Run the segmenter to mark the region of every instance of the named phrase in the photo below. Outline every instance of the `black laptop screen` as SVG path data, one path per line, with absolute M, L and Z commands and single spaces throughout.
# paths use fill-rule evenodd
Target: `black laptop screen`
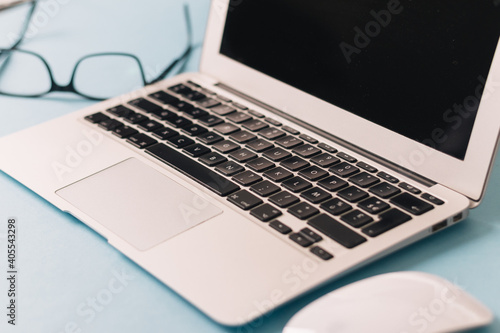
M 459 159 L 464 159 L 478 107 L 500 34 L 500 0 L 442 0 L 437 1 L 393 0 L 307 0 L 231 0 L 220 51 L 226 56 L 384 127 Z

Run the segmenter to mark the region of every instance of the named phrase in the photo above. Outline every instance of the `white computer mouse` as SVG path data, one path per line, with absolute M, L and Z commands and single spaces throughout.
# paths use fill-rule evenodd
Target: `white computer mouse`
M 376 276 L 359 281 L 338 289 L 324 296 L 308 305 L 293 316 L 284 328 L 283 333 L 362 333 L 366 332 L 403 333 L 458 332 L 487 325 L 493 321 L 493 316 L 489 309 L 460 288 L 446 280 L 430 274 L 418 272 L 395 272 Z

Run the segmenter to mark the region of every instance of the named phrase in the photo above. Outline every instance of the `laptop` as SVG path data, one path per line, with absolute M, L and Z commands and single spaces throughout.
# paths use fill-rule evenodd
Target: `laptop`
M 183 74 L 0 139 L 1 169 L 60 209 L 85 223 L 123 253 L 214 320 L 225 325 L 241 325 L 366 264 L 460 222 L 482 201 L 497 149 L 500 124 L 500 8 L 492 1 L 439 2 L 375 1 L 232 1 L 213 0 L 199 72 Z

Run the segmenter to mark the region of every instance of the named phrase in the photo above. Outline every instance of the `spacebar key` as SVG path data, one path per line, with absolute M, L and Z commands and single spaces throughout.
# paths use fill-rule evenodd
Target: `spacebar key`
M 146 152 L 201 184 L 217 194 L 221 196 L 225 196 L 235 191 L 239 190 L 239 186 L 230 181 L 196 161 L 191 159 L 185 155 L 163 144 L 159 143 L 146 148 Z
M 315 217 L 308 221 L 308 224 L 315 228 L 337 242 L 349 249 L 353 248 L 365 242 L 367 238 L 365 238 L 338 222 L 324 213 Z

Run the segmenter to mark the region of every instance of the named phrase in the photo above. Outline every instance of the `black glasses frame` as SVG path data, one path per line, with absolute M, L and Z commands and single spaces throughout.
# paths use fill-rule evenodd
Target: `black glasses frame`
M 75 78 L 79 65 L 85 60 L 93 57 L 106 56 L 122 56 L 130 58 L 134 60 L 138 66 L 143 84 L 145 86 L 158 82 L 164 78 L 177 66 L 181 64 L 181 70 L 186 63 L 193 50 L 192 35 L 192 27 L 189 8 L 185 3 L 184 8 L 184 13 L 187 31 L 188 41 L 187 46 L 183 53 L 171 63 L 167 67 L 165 70 L 152 80 L 148 81 L 146 79 L 144 68 L 138 57 L 132 54 L 127 53 L 111 52 L 90 54 L 79 59 L 76 64 L 73 70 L 70 81 L 67 85 L 61 85 L 56 82 L 54 78 L 53 72 L 45 58 L 36 52 L 16 48 L 23 40 L 37 4 L 37 0 L 32 0 L 32 6 L 30 9 L 20 37 L 10 49 L 4 49 L 0 48 L 0 59 L 5 57 L 5 62 L 0 65 L 0 75 L 7 65 L 11 55 L 16 52 L 22 53 L 37 57 L 44 65 L 48 72 L 51 83 L 50 89 L 46 92 L 39 94 L 30 95 L 6 93 L 0 91 L 0 95 L 15 97 L 38 98 L 53 92 L 70 92 L 91 100 L 104 100 L 104 98 L 90 96 L 77 90 L 75 86 Z

